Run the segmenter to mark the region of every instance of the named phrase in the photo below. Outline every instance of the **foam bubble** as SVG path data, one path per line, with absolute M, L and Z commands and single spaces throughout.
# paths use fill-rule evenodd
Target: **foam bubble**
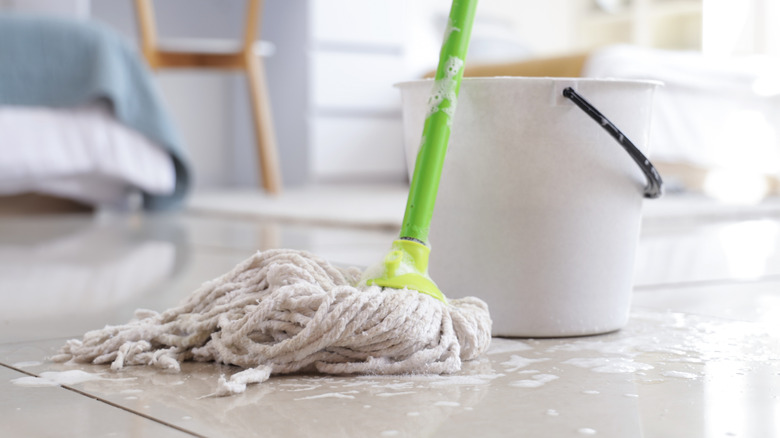
M 456 407 L 460 406 L 460 403 L 452 401 L 439 401 L 434 403 L 434 406 L 449 407 Z
M 501 364 L 507 368 L 507 372 L 511 372 L 516 371 L 529 365 L 533 363 L 546 361 L 550 359 L 544 358 L 535 359 L 527 358 L 517 355 L 511 355 L 509 360 L 501 363 Z
M 695 379 L 699 377 L 697 374 L 679 371 L 666 371 L 661 373 L 663 376 L 670 377 L 674 377 L 686 379 Z
M 549 374 L 539 374 L 532 376 L 532 380 L 522 380 L 511 382 L 509 386 L 528 388 L 533 388 L 540 387 L 546 383 L 550 382 L 559 378 L 558 376 Z
M 106 380 L 99 374 L 88 373 L 80 370 L 67 370 L 69 371 L 56 372 L 50 371 L 41 373 L 39 377 L 23 377 L 11 380 L 11 382 L 20 386 L 35 387 L 58 386 L 66 386 L 73 385 L 90 381 L 101 380 Z
M 631 373 L 636 371 L 653 369 L 653 365 L 633 361 L 633 359 L 625 357 L 596 357 L 592 358 L 573 358 L 563 362 L 562 363 L 590 369 L 595 372 L 608 373 Z
M 19 362 L 12 364 L 13 367 L 20 368 L 25 368 L 38 366 L 42 365 L 42 362 L 38 361 L 22 361 L 24 362 Z

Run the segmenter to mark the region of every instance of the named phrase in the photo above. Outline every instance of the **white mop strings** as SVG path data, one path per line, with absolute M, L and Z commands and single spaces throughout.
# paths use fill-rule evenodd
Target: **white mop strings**
M 489 347 L 492 324 L 486 303 L 477 298 L 452 299 L 446 304 L 425 294 L 409 290 L 382 289 L 376 286 L 356 288 L 360 273 L 358 268 L 341 269 L 307 252 L 291 250 L 271 250 L 255 254 L 224 275 L 202 285 L 180 306 L 161 313 L 137 309 L 134 319 L 126 324 L 90 331 L 81 339 L 69 340 L 51 360 L 100 364 L 111 363 L 111 369 L 118 370 L 127 365 L 150 365 L 179 371 L 181 361 L 212 361 L 247 368 L 226 379 L 221 376 L 216 396 L 243 392 L 247 384 L 265 381 L 270 375 L 307 371 L 335 374 L 367 373 L 372 374 L 446 374 L 460 370 L 462 360 L 474 359 Z

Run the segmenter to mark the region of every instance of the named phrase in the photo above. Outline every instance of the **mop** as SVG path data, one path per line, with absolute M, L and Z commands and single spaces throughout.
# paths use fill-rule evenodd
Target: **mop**
M 459 371 L 463 361 L 475 359 L 490 346 L 491 321 L 487 304 L 477 298 L 447 299 L 428 275 L 428 232 L 459 88 L 476 2 L 471 0 L 454 0 L 437 70 L 400 236 L 382 262 L 367 270 L 337 267 L 308 252 L 286 249 L 260 251 L 221 277 L 205 283 L 179 306 L 160 313 L 149 310 L 137 310 L 134 319 L 122 325 L 104 327 L 67 342 L 51 360 L 62 362 L 109 364 L 114 371 L 130 365 L 144 365 L 179 371 L 183 361 L 212 362 L 238 366 L 244 369 L 218 381 L 215 396 L 243 393 L 248 384 L 266 381 L 271 375 L 310 372 L 344 375 L 357 374 L 447 374 Z

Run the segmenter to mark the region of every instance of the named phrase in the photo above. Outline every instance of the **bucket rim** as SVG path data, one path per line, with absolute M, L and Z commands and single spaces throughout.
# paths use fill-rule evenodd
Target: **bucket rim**
M 531 77 L 523 76 L 492 76 L 488 77 L 462 77 L 462 83 L 497 82 L 530 82 L 575 83 L 596 83 L 650 85 L 657 87 L 663 87 L 665 84 L 661 81 L 653 79 L 643 79 L 621 78 L 608 77 L 604 78 L 584 77 L 540 77 L 535 76 Z M 421 79 L 407 80 L 394 83 L 392 87 L 399 88 L 421 84 L 428 84 L 433 82 L 435 78 L 423 78 Z

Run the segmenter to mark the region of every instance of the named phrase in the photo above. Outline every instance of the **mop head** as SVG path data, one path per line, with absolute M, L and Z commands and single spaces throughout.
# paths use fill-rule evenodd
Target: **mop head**
M 492 324 L 486 303 L 476 298 L 452 299 L 446 304 L 430 296 L 410 290 L 385 289 L 375 286 L 356 288 L 361 272 L 358 268 L 342 269 L 306 252 L 291 250 L 270 250 L 257 253 L 223 276 L 205 283 L 178 307 L 159 313 L 147 310 L 136 310 L 135 318 L 126 324 L 88 332 L 81 340 L 69 340 L 51 360 L 99 364 L 111 363 L 111 369 L 118 370 L 129 365 L 148 365 L 178 371 L 183 361 L 217 362 L 245 368 L 228 378 L 220 377 L 215 395 L 227 395 L 244 392 L 247 384 L 265 381 L 274 374 L 316 371 L 329 374 L 445 374 L 460 371 L 461 361 L 474 359 L 488 348 Z

